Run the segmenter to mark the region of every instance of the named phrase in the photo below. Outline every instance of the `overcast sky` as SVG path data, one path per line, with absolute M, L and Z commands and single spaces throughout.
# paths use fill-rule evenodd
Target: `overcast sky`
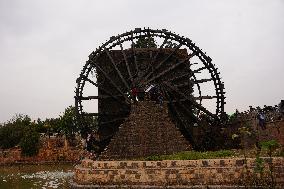
M 232 112 L 237 108 L 241 110 L 247 110 L 249 105 L 255 106 L 272 105 L 278 104 L 284 96 L 284 0 L 198 0 L 194 1 L 186 0 L 145 0 L 141 1 L 127 0 L 98 1 L 90 0 L 71 1 L 49 0 L 0 0 L 0 123 L 10 119 L 16 112 L 30 115 L 32 119 L 56 117 L 68 106 L 74 104 L 74 90 L 76 85 L 75 81 L 89 54 L 110 37 L 138 27 L 149 27 L 155 29 L 160 29 L 164 28 L 190 38 L 212 58 L 214 63 L 219 69 L 226 88 L 227 105 L 224 109 L 228 112 Z

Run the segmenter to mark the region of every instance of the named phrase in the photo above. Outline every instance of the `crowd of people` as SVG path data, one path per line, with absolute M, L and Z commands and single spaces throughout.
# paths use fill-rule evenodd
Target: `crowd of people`
M 279 120 L 284 119 L 284 100 L 280 100 L 282 101 L 277 105 L 273 106 L 266 106 L 265 104 L 263 108 L 258 107 L 254 108 L 251 106 L 250 106 L 248 111 L 240 112 L 237 109 L 236 111 L 233 115 L 232 117 L 233 117 L 231 121 L 238 120 L 251 120 L 256 119 L 258 122 L 258 124 L 262 130 L 266 129 L 266 123 Z
M 150 86 L 146 88 L 146 90 L 139 88 L 135 86 L 131 89 L 131 98 L 133 103 L 137 103 L 137 101 L 144 101 L 146 99 L 153 101 L 154 101 L 162 107 L 163 106 L 164 96 L 159 86 L 157 85 L 150 85 Z

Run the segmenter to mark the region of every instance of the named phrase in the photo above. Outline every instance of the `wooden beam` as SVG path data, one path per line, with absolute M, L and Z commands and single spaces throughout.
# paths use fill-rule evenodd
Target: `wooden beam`
M 146 85 L 154 80 L 158 79 L 159 78 L 164 75 L 180 66 L 185 62 L 183 61 L 178 63 L 177 63 L 173 65 L 167 69 L 163 71 L 155 76 L 146 81 L 145 82 L 144 84 Z
M 205 66 L 203 67 L 202 67 L 198 69 L 191 71 L 194 73 L 198 73 L 203 70 L 208 68 Z
M 215 118 L 217 117 L 205 108 L 196 102 L 195 99 L 194 99 L 191 97 L 189 97 L 175 87 L 166 82 L 163 83 L 170 89 L 174 91 L 184 98 L 185 99 L 189 100 L 196 108 L 202 111 L 210 116 L 214 118 Z
M 193 82 L 189 81 L 179 84 L 174 84 L 175 87 L 179 88 L 186 87 L 190 87 L 194 85 Z
M 127 59 L 126 55 L 123 48 L 122 43 L 119 43 L 121 50 L 122 53 L 124 58 L 128 73 L 130 77 L 130 79 L 133 85 L 133 77 L 131 72 L 130 69 Z
M 128 84 L 123 77 L 120 71 L 116 65 L 116 64 L 112 57 L 107 49 L 105 49 L 105 51 L 111 61 L 112 64 L 119 76 L 122 81 L 128 90 L 130 90 L 130 88 Z
M 122 101 L 122 100 L 118 98 L 109 91 L 105 89 L 101 86 L 88 78 L 84 76 L 83 79 L 84 79 L 97 87 L 105 93 L 109 95 L 120 103 L 125 105 L 128 106 L 130 105 L 125 101 Z
M 179 124 L 182 125 L 182 128 L 181 128 L 183 132 L 184 132 L 186 137 L 187 137 L 191 144 L 193 144 L 193 138 L 191 133 L 190 132 L 189 133 L 187 129 L 187 125 L 185 125 L 183 121 L 180 117 L 182 116 L 179 115 L 179 111 L 177 109 L 175 103 L 174 105 L 172 100 L 171 102 L 168 92 L 163 88 L 162 89 L 167 98 L 168 100 L 169 98 L 169 105 L 173 110 L 176 115 L 173 115 L 176 117 Z
M 110 82 L 120 94 L 124 96 L 125 100 L 130 104 L 131 103 L 127 96 L 122 92 L 119 88 L 106 73 L 96 62 L 92 61 L 92 62 L 96 67 L 96 68 L 103 73 L 104 77 L 108 79 Z
M 216 96 L 211 96 L 208 95 L 204 96 L 194 97 L 195 100 L 199 100 L 208 99 L 213 99 L 218 97 Z
M 133 54 L 134 58 L 134 60 L 136 71 L 137 73 L 139 71 L 138 68 L 137 60 L 135 48 L 133 35 L 133 31 L 131 34 L 132 49 Z
M 210 81 L 211 81 L 214 79 L 212 78 L 208 79 L 204 79 L 196 80 L 193 81 L 194 84 L 200 83 L 204 83 Z
M 87 116 L 109 116 L 122 115 L 126 115 L 128 112 L 123 113 L 119 112 L 118 113 L 112 112 L 104 112 L 90 113 L 83 112 L 82 115 Z M 124 116 L 123 117 L 124 119 Z
M 188 77 L 188 80 L 191 75 L 191 73 L 185 73 L 185 74 L 172 78 L 166 81 L 168 81 L 169 82 L 177 80 L 182 79 L 186 77 Z
M 179 44 L 168 56 L 155 67 L 145 78 L 144 81 L 145 81 L 158 69 L 173 55 L 182 45 L 183 44 Z
M 211 96 L 206 95 L 206 96 L 193 97 L 193 99 L 198 100 L 202 99 L 200 100 L 207 99 L 213 99 L 218 97 L 216 96 Z M 179 99 L 177 100 L 172 100 L 173 103 L 174 101 L 174 103 L 179 101 L 182 102 L 188 101 L 188 99 Z
M 106 95 L 101 95 L 97 96 L 78 96 L 77 98 L 81 100 L 85 100 L 100 99 L 106 99 L 108 98 L 119 97 L 117 98 L 122 97 L 124 96 L 120 95 L 112 95 L 114 96 Z
M 120 118 L 114 119 L 110 121 L 102 122 L 98 124 L 100 125 L 104 125 L 113 123 L 121 121 L 123 121 L 127 118 L 124 117 L 122 118 Z

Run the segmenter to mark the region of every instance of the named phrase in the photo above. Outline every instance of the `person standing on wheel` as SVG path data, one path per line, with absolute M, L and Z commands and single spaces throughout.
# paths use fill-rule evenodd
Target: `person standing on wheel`
M 134 86 L 131 90 L 132 99 L 135 104 L 137 101 L 137 97 L 138 91 L 137 87 Z

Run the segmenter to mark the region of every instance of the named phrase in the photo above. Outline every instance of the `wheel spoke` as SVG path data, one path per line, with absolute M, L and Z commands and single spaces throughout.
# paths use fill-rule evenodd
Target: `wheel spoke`
M 151 82 L 157 79 L 158 79 L 169 72 L 172 71 L 180 66 L 185 63 L 186 60 L 182 61 L 173 65 L 159 74 L 153 77 L 148 80 L 147 80 L 144 82 L 145 84 L 146 85 Z
M 181 128 L 181 131 L 190 142 L 192 145 L 193 143 L 193 138 L 191 133 L 187 131 L 187 126 L 183 121 L 181 118 L 179 111 L 178 112 L 177 108 L 173 102 L 170 98 L 168 93 L 163 87 L 162 89 L 163 91 L 166 96 L 167 99 L 169 99 L 169 104 L 171 108 L 172 108 L 176 115 L 175 118 L 176 116 L 178 123 L 179 121 L 180 126 L 181 124 L 183 128 Z
M 120 117 L 122 118 L 117 118 L 110 121 L 102 122 L 101 121 L 100 125 L 112 124 L 116 122 L 124 121 L 126 118 L 124 117 Z
M 208 82 L 213 80 L 212 77 L 211 79 L 207 79 L 193 80 L 183 83 L 179 84 L 175 84 L 176 87 L 180 88 L 184 87 L 188 87 L 194 84 L 198 84 Z
M 134 62 L 136 70 L 137 74 L 139 70 L 138 69 L 137 59 L 136 54 L 134 40 L 133 35 L 133 31 L 131 34 L 131 38 L 132 50 L 134 58 Z
M 194 84 L 200 83 L 204 83 L 210 81 L 211 81 L 214 79 L 212 78 L 208 79 L 204 79 L 196 80 L 193 81 Z
M 83 77 L 83 79 L 84 79 L 95 86 L 99 89 L 103 91 L 105 91 L 103 92 L 109 95 L 114 99 L 118 101 L 120 103 L 128 106 L 129 104 L 125 101 L 123 101 L 114 95 L 113 96 L 112 92 L 109 91 L 101 86 L 95 82 L 86 77 Z
M 175 87 L 179 88 L 188 87 L 192 87 L 193 86 L 193 82 L 189 81 L 187 81 L 187 82 L 179 84 L 174 84 Z
M 153 68 L 153 64 L 156 60 L 157 57 L 163 48 L 163 47 L 166 43 L 168 39 L 169 38 L 165 38 L 163 42 L 159 48 L 154 56 L 155 57 L 151 59 L 151 63 L 148 67 L 144 75 L 139 78 L 139 81 L 141 81 L 148 73 L 151 67 L 152 68 Z
M 191 73 L 185 73 L 187 74 L 183 74 L 176 77 L 172 78 L 166 81 L 171 82 L 177 80 L 179 80 L 185 78 L 189 78 L 191 75 Z
M 93 63 L 97 69 L 104 75 L 104 77 L 108 79 L 109 81 L 115 88 L 120 94 L 124 96 L 126 101 L 129 103 L 130 103 L 130 100 L 128 98 L 119 88 L 114 82 L 106 73 L 96 62 L 92 61 L 92 65 Z
M 191 97 L 186 96 L 186 95 L 175 87 L 165 82 L 164 84 L 169 88 L 176 92 L 177 93 L 185 99 L 189 100 L 196 108 L 202 111 L 212 117 L 214 118 L 217 117 L 205 108 L 199 104 Z
M 121 50 L 122 53 L 124 58 L 128 73 L 130 77 L 130 79 L 133 85 L 133 77 L 131 72 L 130 69 L 126 55 L 123 48 L 122 43 L 119 43 Z
M 105 51 L 107 55 L 111 61 L 112 64 L 119 76 L 122 81 L 128 90 L 130 90 L 130 88 L 128 84 L 123 77 L 120 71 L 117 67 L 115 62 L 110 54 L 110 53 L 106 48 Z
M 213 96 L 208 95 L 204 96 L 194 97 L 195 100 L 199 100 L 208 99 L 212 99 L 217 98 L 217 96 Z
M 119 98 L 120 97 L 124 97 L 121 95 L 112 95 L 114 96 L 108 95 L 101 95 L 97 96 L 85 96 L 87 97 L 82 96 L 78 96 L 78 99 L 82 100 L 86 100 L 99 99 L 105 99 L 117 97 Z
M 144 81 L 148 81 L 146 80 L 158 69 L 173 55 L 182 45 L 183 44 L 179 44 L 168 56 L 155 67 L 145 78 Z
M 191 71 L 194 73 L 198 73 L 203 70 L 208 68 L 205 66 L 200 68 L 196 70 Z
M 207 95 L 205 96 L 192 97 L 196 100 L 205 99 L 213 99 L 218 97 L 216 96 L 211 96 Z M 185 102 L 189 100 L 187 99 L 179 99 L 177 100 L 172 100 L 172 102 L 176 102 L 180 101 L 181 102 Z
M 126 115 L 120 112 L 103 112 L 93 113 L 89 113 L 83 112 L 82 115 L 85 116 L 117 116 L 118 115 L 123 116 Z M 130 112 L 126 112 L 124 113 L 128 113 Z

